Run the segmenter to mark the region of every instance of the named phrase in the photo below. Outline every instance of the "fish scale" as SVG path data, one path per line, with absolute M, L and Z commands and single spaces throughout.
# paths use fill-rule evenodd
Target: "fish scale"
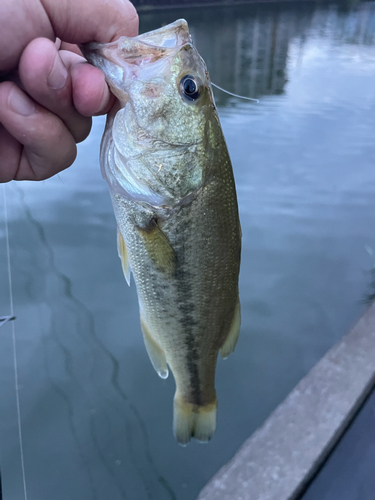
M 191 41 L 186 21 L 180 20 L 163 28 L 132 39 L 120 38 L 116 44 L 88 44 L 82 49 L 89 61 L 104 71 L 107 81 L 120 103 L 109 116 L 101 147 L 101 166 L 104 178 L 108 181 L 119 232 L 119 253 L 128 283 L 131 270 L 136 285 L 140 308 L 141 324 L 147 352 L 155 369 L 162 378 L 167 378 L 170 367 L 175 379 L 176 389 L 174 401 L 174 433 L 179 444 L 187 444 L 192 437 L 207 442 L 215 432 L 217 403 L 215 387 L 215 370 L 219 349 L 225 358 L 233 351 L 239 334 L 240 316 L 238 288 L 241 242 L 241 234 L 235 186 L 231 164 L 213 98 L 207 68 Z

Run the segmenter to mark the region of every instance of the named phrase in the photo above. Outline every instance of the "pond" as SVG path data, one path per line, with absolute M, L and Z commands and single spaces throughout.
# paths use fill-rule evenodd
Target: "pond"
M 173 376 L 163 381 L 156 375 L 146 354 L 140 329 L 136 291 L 125 283 L 116 249 L 116 226 L 106 184 L 100 177 L 98 151 L 105 118 L 96 118 L 91 135 L 80 147 L 74 167 L 43 183 L 10 183 L 5 186 L 7 204 L 15 315 L 15 333 L 25 482 L 29 499 L 78 500 L 128 499 L 147 500 L 191 500 L 329 348 L 345 334 L 363 311 L 374 292 L 375 240 L 375 2 L 347 6 L 297 3 L 259 6 L 187 8 L 152 11 L 141 15 L 141 31 L 151 30 L 183 16 L 189 22 L 196 45 L 206 61 L 214 83 L 234 93 L 261 99 L 259 105 L 214 91 L 235 174 L 243 236 L 243 246 L 240 291 L 242 307 L 242 329 L 236 351 L 225 361 L 219 360 L 216 385 L 219 402 L 217 430 L 211 443 L 204 445 L 194 442 L 184 448 L 177 445 L 172 433 Z M 25 498 L 17 419 L 12 330 L 11 322 L 0 327 L 0 451 L 4 498 Z M 0 201 L 0 316 L 10 313 L 6 252 L 4 202 Z

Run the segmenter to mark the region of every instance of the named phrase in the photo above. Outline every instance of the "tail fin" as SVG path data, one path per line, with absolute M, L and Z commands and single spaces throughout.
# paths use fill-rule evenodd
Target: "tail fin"
M 214 434 L 216 427 L 216 420 L 217 400 L 206 405 L 196 405 L 185 401 L 181 398 L 175 396 L 174 405 L 174 420 L 173 424 L 174 432 L 177 442 L 182 445 L 186 445 L 190 442 L 191 438 L 194 438 L 201 442 L 208 442 Z

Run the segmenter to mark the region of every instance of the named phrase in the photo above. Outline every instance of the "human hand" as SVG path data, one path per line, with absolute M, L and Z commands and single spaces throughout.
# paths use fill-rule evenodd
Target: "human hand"
M 75 44 L 91 41 L 110 42 L 121 36 L 136 36 L 138 31 L 138 17 L 134 7 L 128 0 L 59 0 L 1 0 L 0 5 L 0 182 L 15 180 L 40 180 L 48 178 L 71 165 L 76 157 L 76 144 L 86 138 L 91 128 L 91 116 L 108 113 L 114 102 L 114 97 L 109 91 L 101 71 L 85 62 Z

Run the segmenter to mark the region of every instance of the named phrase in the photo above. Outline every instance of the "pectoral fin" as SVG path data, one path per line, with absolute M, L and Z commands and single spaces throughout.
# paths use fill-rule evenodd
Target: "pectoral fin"
M 152 219 L 148 225 L 144 228 L 138 226 L 138 230 L 143 240 L 147 253 L 157 269 L 170 275 L 174 274 L 176 266 L 176 258 L 175 253 L 168 239 L 158 225 L 155 219 Z
M 232 322 L 228 335 L 220 351 L 223 359 L 226 359 L 234 350 L 239 336 L 241 319 L 240 312 L 240 303 L 238 298 L 237 302 Z
M 154 368 L 160 377 L 164 379 L 168 378 L 169 372 L 164 352 L 157 342 L 155 341 L 141 316 L 141 327 L 147 352 Z
M 121 260 L 123 270 L 127 284 L 130 286 L 130 268 L 128 258 L 128 254 L 125 242 L 119 228 L 117 228 L 117 244 L 118 254 Z

